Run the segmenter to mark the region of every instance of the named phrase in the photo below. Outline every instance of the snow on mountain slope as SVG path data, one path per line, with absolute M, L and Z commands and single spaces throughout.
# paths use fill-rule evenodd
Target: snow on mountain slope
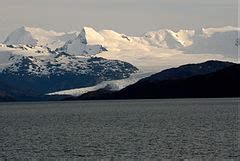
M 124 51 L 112 52 L 104 52 L 97 55 L 97 56 L 102 57 L 108 59 L 115 59 L 125 61 L 135 65 L 140 71 L 143 71 L 148 73 L 152 72 L 152 73 L 161 71 L 161 70 L 186 64 L 191 63 L 198 63 L 209 60 L 214 60 L 231 61 L 235 62 L 239 60 L 233 58 L 229 58 L 222 55 L 216 54 L 186 54 L 181 51 L 173 49 L 169 49 L 157 48 L 151 47 L 153 48 L 148 48 L 148 51 L 140 50 L 135 50 L 133 49 Z
M 183 51 L 190 54 L 201 54 L 205 53 L 216 54 L 221 54 L 229 57 L 233 57 L 237 59 L 239 55 L 238 51 L 238 47 L 236 43 L 238 39 L 238 35 L 240 34 L 240 28 L 230 27 L 232 26 L 226 26 L 228 27 L 218 28 L 212 28 L 204 29 L 204 28 L 197 34 L 193 37 L 193 44 L 185 48 L 182 48 Z
M 1 44 L 0 49 L 4 55 L 0 52 L 0 67 L 5 67 L 9 65 L 8 60 L 13 53 L 17 55 L 26 55 L 43 59 L 51 59 L 48 57 L 53 57 L 53 60 L 56 59 L 53 55 L 56 53 L 65 53 L 75 57 L 91 57 L 91 56 L 108 59 L 119 60 L 131 63 L 139 69 L 143 73 L 153 73 L 158 72 L 164 69 L 190 63 L 198 63 L 209 60 L 217 60 L 230 61 L 234 62 L 238 61 L 238 48 L 239 40 L 238 36 L 240 28 L 231 27 L 227 26 L 222 28 L 212 28 L 197 30 L 180 30 L 176 32 L 168 29 L 149 32 L 139 37 L 129 36 L 110 30 L 102 30 L 97 32 L 92 28 L 88 27 L 84 27 L 80 33 L 74 32 L 66 34 L 67 33 L 59 33 L 52 31 L 47 31 L 40 29 L 26 27 L 19 29 L 8 36 L 4 44 Z M 120 80 L 120 82 L 126 81 L 124 83 L 120 83 L 117 81 L 113 81 L 109 84 L 114 84 L 120 88 L 121 88 L 121 84 L 128 84 L 132 82 L 128 79 Z M 103 83 L 97 86 L 85 89 L 80 91 L 99 88 L 109 83 Z M 61 64 L 67 64 L 70 62 L 62 60 Z M 10 45 L 13 44 L 24 44 L 22 45 Z
M 167 29 L 165 30 L 154 31 L 144 34 L 143 39 L 147 41 L 149 45 L 162 48 L 166 48 L 183 50 L 184 51 L 190 47 L 191 49 L 193 45 L 199 49 L 193 49 L 193 53 L 197 52 L 203 54 L 207 53 L 222 54 L 226 54 L 227 52 L 236 53 L 236 51 L 232 52 L 237 48 L 233 48 L 234 45 L 240 31 L 240 28 L 238 28 L 230 26 L 224 26 L 226 27 L 218 28 L 202 28 L 202 29 L 198 31 L 190 30 L 180 30 L 177 32 L 172 31 Z M 198 51 L 201 47 L 203 51 Z M 204 46 L 203 44 L 209 44 Z
M 92 28 L 88 27 L 84 27 L 81 32 L 79 36 L 81 39 L 82 37 L 82 43 L 92 45 L 96 44 L 100 44 L 104 41 L 104 37 L 97 32 Z
M 193 54 L 205 54 L 201 56 L 209 55 L 211 57 L 227 57 L 236 59 L 238 55 L 238 46 L 236 45 L 240 29 L 233 27 L 225 27 L 221 28 L 217 28 L 201 29 L 200 31 L 188 30 L 180 30 L 176 32 L 167 29 L 163 30 L 149 32 L 140 37 L 125 36 L 125 34 L 121 34 L 111 30 L 104 30 L 97 32 L 91 28 L 84 28 L 80 35 L 76 39 L 65 44 L 65 52 L 75 55 L 88 54 L 100 54 L 101 56 L 105 56 L 110 54 L 115 56 L 115 59 L 126 60 L 125 58 L 120 55 L 125 54 L 128 56 L 133 52 L 132 57 L 138 61 L 137 57 L 143 57 L 145 52 L 147 52 L 149 58 L 153 54 L 155 58 L 158 57 L 163 57 L 172 53 Z M 108 56 L 108 58 L 113 58 L 113 56 Z M 211 56 L 211 54 L 215 54 L 215 56 Z M 186 58 L 186 55 L 182 56 Z
M 84 73 L 86 73 L 85 67 L 80 69 L 83 69 L 79 71 L 78 70 L 81 65 L 86 65 L 88 69 L 92 68 L 88 66 L 88 60 L 94 60 L 97 62 L 104 58 L 102 58 L 94 57 L 90 55 L 88 56 L 80 56 L 70 55 L 66 53 L 62 53 L 57 51 L 53 51 L 48 48 L 38 47 L 39 46 L 18 45 L 6 45 L 2 44 L 0 48 L 0 65 L 4 65 L 9 68 L 10 68 L 13 62 L 16 66 L 18 60 L 22 60 L 22 58 L 26 58 L 30 60 L 34 63 L 35 63 L 34 66 L 38 66 L 39 68 L 37 69 L 43 68 L 48 71 L 48 72 L 41 72 L 40 70 L 38 74 L 42 74 L 49 73 L 50 69 L 51 70 L 49 65 L 52 65 L 57 68 L 67 70 L 65 71 L 71 70 L 69 71 L 80 73 L 78 72 Z M 4 68 L 0 68 L 0 70 L 5 70 Z M 31 72 L 35 73 L 35 71 L 33 70 L 29 72 Z M 109 60 L 110 63 L 113 60 Z M 30 64 L 25 64 L 25 66 L 26 66 Z M 120 60 L 119 63 L 121 62 Z M 117 63 L 116 66 L 118 65 Z M 8 66 L 5 65 L 10 65 Z M 50 71 L 53 72 L 55 71 Z
M 38 58 L 47 59 L 52 55 L 49 50 L 48 48 L 45 48 L 37 46 L 33 47 L 34 46 L 24 45 L 9 45 L 1 44 L 0 47 L 0 72 L 11 66 L 11 65 L 15 63 L 20 59 L 25 56 L 28 57 L 33 57 Z
M 190 62 L 193 63 L 197 63 L 208 60 L 212 59 L 230 61 L 238 61 L 238 48 L 237 41 L 240 28 L 230 27 L 225 27 L 221 28 L 217 28 L 201 29 L 200 31 L 188 30 L 181 30 L 177 32 L 174 32 L 170 30 L 162 30 L 149 32 L 145 34 L 141 37 L 130 37 L 123 34 L 120 34 L 110 30 L 98 31 L 104 38 L 104 42 L 101 43 L 109 52 L 103 52 L 97 55 L 109 59 L 116 59 L 126 61 L 131 63 L 135 65 L 140 69 L 148 72 L 155 71 L 159 71 L 168 67 L 185 64 Z
M 1 45 L 0 50 L 0 80 L 6 83 L 11 86 L 31 90 L 29 91 L 34 91 L 39 94 L 44 94 L 50 92 L 52 92 L 74 88 L 93 86 L 104 81 L 123 79 L 128 78 L 132 74 L 138 71 L 138 69 L 129 63 L 117 60 L 108 60 L 103 58 L 90 56 L 77 56 L 50 50 L 49 48 L 44 48 L 36 46 L 34 47 L 26 45 Z
M 182 30 L 178 32 L 174 32 L 170 30 L 160 30 L 156 32 L 149 32 L 145 34 L 144 35 L 143 39 L 149 43 L 149 45 L 163 48 L 177 48 L 184 47 L 188 45 L 193 43 L 191 40 L 191 38 L 194 34 L 195 32 L 191 30 Z
M 8 36 L 4 42 L 4 44 L 18 45 L 20 44 L 24 45 L 28 45 L 37 46 L 35 45 L 42 46 L 47 46 L 53 49 L 55 49 L 62 46 L 67 42 L 65 41 L 71 40 L 78 36 L 79 32 L 75 32 L 63 33 L 64 32 L 58 33 L 54 31 L 47 31 L 40 28 L 24 27 L 22 27 L 14 31 Z
M 73 55 L 86 55 L 84 54 L 94 55 L 100 53 L 104 51 L 108 51 L 100 44 L 104 41 L 104 38 L 92 28 L 84 27 L 81 32 L 75 39 L 71 40 L 68 41 L 63 47 L 58 50 Z
M 87 54 L 94 55 L 106 51 L 112 52 L 119 51 L 136 50 L 149 51 L 153 47 L 164 49 L 173 49 L 181 51 L 188 54 L 220 54 L 231 57 L 238 55 L 238 46 L 236 45 L 240 28 L 227 26 L 220 28 L 212 28 L 202 29 L 198 31 L 192 30 L 180 30 L 176 32 L 168 29 L 164 29 L 157 31 L 148 32 L 142 36 L 138 37 L 126 36 L 125 34 L 121 34 L 111 30 L 103 30 L 98 32 L 89 27 L 84 27 L 80 33 L 76 32 L 66 33 L 58 33 L 54 31 L 48 31 L 38 28 L 23 27 L 16 30 L 8 36 L 4 43 L 7 44 L 19 44 L 37 46 L 48 46 L 53 50 L 57 48 L 61 48 L 61 50 L 72 55 L 82 55 Z
M 181 30 L 177 32 L 174 32 L 170 30 L 161 30 L 154 32 L 149 32 L 145 34 L 141 37 L 132 37 L 121 34 L 111 30 L 104 30 L 97 32 L 105 39 L 98 39 L 95 44 L 99 43 L 109 51 L 98 53 L 97 56 L 102 57 L 109 59 L 116 59 L 128 62 L 135 65 L 139 69 L 144 73 L 152 74 L 168 68 L 190 63 L 198 63 L 203 62 L 209 60 L 216 60 L 231 61 L 235 62 L 239 60 L 227 54 L 232 51 L 230 50 L 235 50 L 234 41 L 231 38 L 233 37 L 237 39 L 238 34 L 235 32 L 239 30 L 238 28 L 225 27 L 227 28 L 212 29 L 214 28 L 203 29 L 204 32 L 199 32 L 192 30 Z M 129 79 L 119 80 L 116 81 L 104 82 L 95 86 L 87 88 L 69 90 L 65 91 L 61 91 L 53 94 L 67 94 L 80 95 L 86 92 L 96 90 L 104 87 L 108 85 L 114 86 L 115 89 L 120 89 L 124 87 L 133 83 L 138 80 L 136 76 L 131 76 Z M 205 50 L 207 51 L 200 54 L 192 54 L 187 50 L 195 45 L 201 47 L 201 42 L 196 41 L 202 37 L 206 37 L 206 39 L 200 39 L 203 41 L 208 41 L 209 45 Z M 219 43 L 215 37 L 215 35 L 223 35 L 226 39 L 228 47 L 222 52 L 217 52 L 217 50 L 212 55 L 212 49 L 217 49 L 219 47 L 217 43 Z M 212 36 L 215 41 L 210 42 Z M 237 55 L 236 51 L 235 51 L 234 55 Z M 96 32 L 94 32 L 97 36 Z M 125 86 L 121 85 L 124 84 Z

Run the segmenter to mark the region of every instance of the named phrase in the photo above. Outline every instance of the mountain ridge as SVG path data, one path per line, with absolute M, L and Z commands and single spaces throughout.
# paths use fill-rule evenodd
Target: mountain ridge
M 26 46 L 28 41 L 24 42 L 24 36 L 30 34 L 31 36 L 29 41 L 32 39 L 38 41 L 36 42 L 29 42 L 28 46 L 29 45 L 37 45 L 37 43 L 42 41 L 45 39 L 55 39 L 50 37 L 56 37 L 69 35 L 73 34 L 71 38 L 65 40 L 65 42 L 72 40 L 78 37 L 83 38 L 82 40 L 84 44 L 95 45 L 103 45 L 104 40 L 109 36 L 116 40 L 116 39 L 121 40 L 122 38 L 129 41 L 141 41 L 145 44 L 151 45 L 156 47 L 171 48 L 182 48 L 190 46 L 195 42 L 200 40 L 196 40 L 202 38 L 206 39 L 217 34 L 229 32 L 239 32 L 240 28 L 229 26 L 225 26 L 220 28 L 203 28 L 199 30 L 180 30 L 176 32 L 169 29 L 162 29 L 157 31 L 153 31 L 147 32 L 141 36 L 137 37 L 131 36 L 127 36 L 123 34 L 118 33 L 112 30 L 101 30 L 98 32 L 90 27 L 83 27 L 81 32 L 70 32 L 66 33 L 62 32 L 56 32 L 52 30 L 48 31 L 40 28 L 26 27 L 22 27 L 14 31 L 8 36 L 4 42 L 4 44 L 10 44 L 17 45 L 21 44 Z M 41 42 L 40 45 L 44 45 Z
M 48 31 L 40 28 L 28 27 L 24 26 L 17 29 L 8 35 L 6 39 L 3 43 L 3 44 L 12 45 L 22 45 L 41 46 L 47 46 L 52 48 L 55 49 L 62 46 L 65 42 L 70 40 L 73 39 L 79 35 L 79 32 L 70 32 L 66 33 L 62 32 L 56 32 L 52 30 Z
M 171 79 L 162 79 L 158 80 L 154 79 L 151 79 L 155 77 L 149 77 L 142 80 L 119 91 L 112 91 L 106 87 L 106 88 L 84 94 L 78 97 L 71 97 L 66 100 L 79 100 L 118 99 L 150 99 L 173 98 L 201 98 L 224 97 L 240 97 L 240 92 L 238 87 L 240 79 L 240 64 L 227 64 L 226 67 L 212 72 L 198 75 L 192 75 L 188 77 L 175 77 Z
M 235 62 L 239 62 L 236 58 L 238 55 L 238 38 L 239 28 L 232 27 L 214 28 L 201 29 L 200 31 L 190 30 L 185 30 L 173 31 L 168 29 L 164 29 L 157 31 L 148 32 L 138 37 L 130 36 L 110 30 L 105 30 L 97 31 L 90 27 L 84 27 L 81 32 L 63 32 L 47 31 L 41 28 L 21 27 L 9 35 L 4 43 L 0 45 L 0 72 L 5 78 L 9 78 L 18 74 L 19 79 L 21 75 L 39 78 L 54 76 L 56 78 L 65 74 L 67 79 L 68 72 L 74 75 L 87 73 L 88 76 L 94 76 L 93 80 L 99 80 L 99 71 L 111 71 L 111 75 L 102 76 L 105 78 L 90 84 L 81 84 L 83 79 L 79 80 L 79 84 L 72 85 L 70 83 L 54 90 L 45 90 L 45 92 L 56 93 L 62 90 L 66 90 L 78 88 L 84 88 L 84 90 L 91 90 L 96 89 L 91 87 L 96 86 L 102 81 L 106 81 L 103 85 L 109 82 L 118 89 L 131 84 L 142 78 L 150 75 L 162 70 L 188 63 L 197 63 L 209 60 L 217 60 Z M 115 75 L 122 75 L 116 78 Z M 118 64 L 116 69 L 114 64 Z M 97 88 L 102 87 L 100 84 Z M 51 80 L 57 81 L 55 78 Z M 69 79 L 64 80 L 69 82 Z

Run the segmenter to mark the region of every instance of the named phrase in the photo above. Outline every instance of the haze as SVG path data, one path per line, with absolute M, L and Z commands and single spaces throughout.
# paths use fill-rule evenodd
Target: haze
M 133 35 L 139 35 L 147 31 L 167 28 L 175 30 L 182 29 L 197 29 L 203 27 L 219 27 L 228 25 L 237 26 L 238 20 L 238 0 L 155 0 L 1 0 L 0 11 L 0 22 L 1 26 L 0 31 L 0 40 L 3 41 L 8 34 L 20 26 L 25 26 L 40 27 L 46 29 L 50 29 L 58 31 L 65 31 L 80 30 L 84 26 L 90 26 L 98 30 L 103 29 L 112 29 L 118 32 Z

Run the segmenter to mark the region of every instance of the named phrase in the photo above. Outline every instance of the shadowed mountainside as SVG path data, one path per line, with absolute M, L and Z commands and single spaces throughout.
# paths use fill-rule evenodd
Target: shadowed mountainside
M 168 75 L 166 70 L 144 79 L 119 91 L 110 91 L 107 89 L 101 89 L 97 91 L 84 94 L 77 98 L 72 98 L 82 100 L 101 99 L 149 99 L 172 98 L 203 98 L 226 97 L 239 97 L 240 95 L 239 89 L 240 75 L 240 64 L 231 64 L 226 63 L 229 64 L 222 68 L 217 68 L 220 70 L 212 70 L 212 72 L 204 73 L 202 69 L 198 74 L 189 74 L 186 70 L 182 70 L 187 75 L 180 75 L 180 71 L 188 66 L 182 66 L 178 68 L 168 70 L 170 74 Z M 219 65 L 220 62 L 206 62 L 204 65 L 209 64 L 216 63 Z M 203 68 L 203 64 L 198 64 L 198 68 L 202 66 Z M 189 67 L 193 67 L 190 64 Z M 172 74 L 176 72 L 178 74 Z

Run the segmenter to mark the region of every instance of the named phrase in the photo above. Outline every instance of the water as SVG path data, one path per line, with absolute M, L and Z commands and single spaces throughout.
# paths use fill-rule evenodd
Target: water
M 179 158 L 231 158 L 236 159 L 240 157 L 239 138 L 239 99 L 185 99 L 181 100 L 143 100 L 121 101 L 106 101 L 72 102 L 28 103 L 0 103 L 0 158 L 73 158 L 128 159 Z

